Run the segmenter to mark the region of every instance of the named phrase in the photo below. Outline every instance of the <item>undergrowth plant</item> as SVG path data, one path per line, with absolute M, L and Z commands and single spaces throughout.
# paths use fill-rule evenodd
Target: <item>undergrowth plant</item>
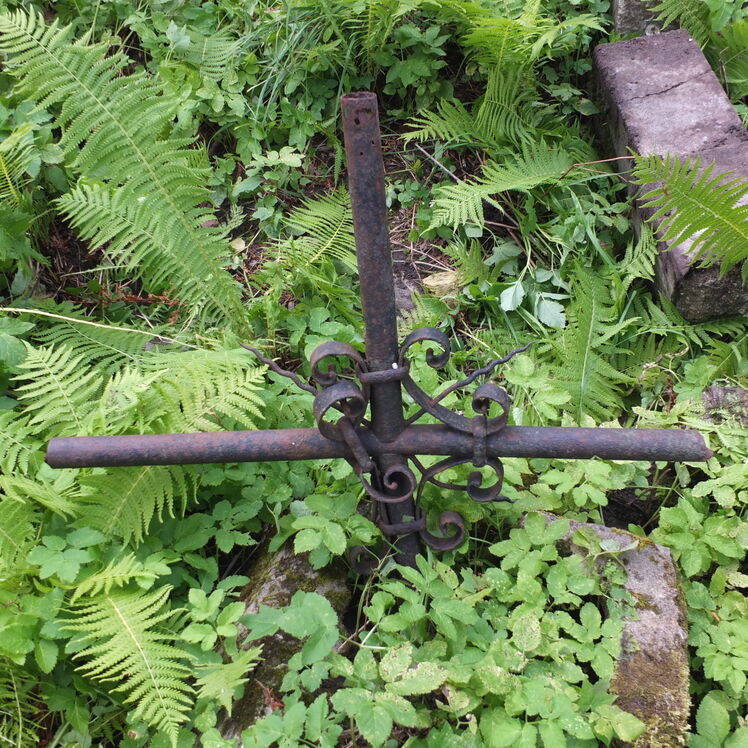
M 59 28 L 57 22 L 47 26 L 38 14 L 20 11 L 0 17 L 0 51 L 8 57 L 8 68 L 20 81 L 20 93 L 48 107 L 61 106 L 53 124 L 62 131 L 60 144 L 67 166 L 82 180 L 56 203 L 83 239 L 98 247 L 105 245 L 107 258 L 132 277 L 144 277 L 152 291 L 174 293 L 179 302 L 241 330 L 246 329 L 238 288 L 223 268 L 229 248 L 222 229 L 206 227 L 214 218 L 213 212 L 205 207 L 207 166 L 199 151 L 187 147 L 190 141 L 170 136 L 168 124 L 174 115 L 174 102 L 165 97 L 152 78 L 141 73 L 122 75 L 129 59 L 119 51 L 103 59 L 107 44 L 85 45 L 72 43 L 70 28 Z
M 243 745 L 588 746 L 635 740 L 645 726 L 617 706 L 609 688 L 624 616 L 632 613 L 616 548 L 593 548 L 588 557 L 564 554 L 557 543 L 569 523 L 546 524 L 544 511 L 583 521 L 603 521 L 612 488 L 629 487 L 655 508 L 645 524 L 628 528 L 670 547 L 683 575 L 689 625 L 695 746 L 740 746 L 746 737 L 746 461 L 744 427 L 705 413 L 701 394 L 713 381 L 735 387 L 748 375 L 748 332 L 744 318 L 690 325 L 650 291 L 658 244 L 646 225 L 637 241 L 630 232 L 625 188 L 594 151 L 585 118 L 597 111 L 586 93 L 590 46 L 609 29 L 606 2 L 342 0 L 287 2 L 13 2 L 0 2 L 0 297 L 0 741 L 15 745 L 236 746 L 219 728 L 264 656 L 260 640 L 279 631 L 301 641 L 267 715 L 242 733 Z M 456 343 L 451 365 L 441 373 L 415 362 L 414 375 L 428 391 L 456 382 L 472 367 L 533 339 L 536 344 L 501 370 L 514 424 L 696 427 L 706 434 L 716 454 L 706 465 L 507 459 L 504 492 L 514 504 L 484 505 L 428 487 L 422 499 L 429 516 L 454 508 L 469 521 L 470 541 L 439 559 L 421 555 L 414 570 L 385 565 L 358 586 L 353 628 L 342 637 L 331 604 L 318 593 L 297 593 L 289 606 L 245 615 L 240 595 L 250 555 L 264 537 L 272 550 L 288 541 L 318 569 L 355 547 L 382 541 L 344 461 L 51 470 L 42 459 L 51 437 L 311 426 L 310 399 L 261 369 L 239 344 L 250 339 L 304 377 L 310 352 L 325 339 L 363 345 L 349 200 L 341 184 L 343 151 L 336 128 L 339 94 L 370 86 L 381 95 L 394 244 L 428 289 L 398 323 L 404 334 L 425 323 L 446 329 Z M 732 238 L 723 268 L 743 262 L 738 184 L 717 189 L 711 172 L 697 178 L 689 163 L 638 160 L 636 175 L 668 186 L 649 198 L 679 237 L 702 230 L 703 259 L 726 234 Z M 721 50 L 732 92 L 741 95 L 742 11 L 734 4 L 708 4 L 708 45 Z M 444 405 L 463 410 L 469 403 L 455 392 Z
M 748 265 L 744 264 L 748 256 L 748 207 L 742 204 L 748 194 L 748 183 L 744 177 L 734 177 L 731 172 L 715 175 L 715 163 L 702 164 L 699 157 L 682 159 L 670 154 L 663 159 L 657 156 L 638 157 L 633 172 L 634 183 L 650 188 L 639 197 L 644 207 L 650 209 L 649 222 L 659 222 L 658 232 L 661 240 L 676 244 L 692 239 L 691 254 L 701 267 L 709 267 L 719 262 L 721 275 L 736 265 L 741 265 L 743 282 L 748 281 Z

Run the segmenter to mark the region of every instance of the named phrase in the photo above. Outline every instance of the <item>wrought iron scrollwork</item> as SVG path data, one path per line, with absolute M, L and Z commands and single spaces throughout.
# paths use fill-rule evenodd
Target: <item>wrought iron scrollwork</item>
M 345 442 L 351 451 L 349 460 L 367 494 L 381 506 L 415 499 L 415 517 L 411 520 L 391 525 L 381 516 L 379 525 L 385 535 L 393 536 L 417 531 L 425 543 L 437 550 L 449 550 L 461 545 L 466 535 L 464 518 L 455 511 L 444 511 L 437 520 L 441 535 L 430 533 L 423 511 L 421 499 L 426 485 L 430 483 L 440 488 L 465 491 L 472 500 L 481 503 L 510 500 L 500 494 L 504 473 L 501 460 L 487 456 L 486 439 L 507 426 L 510 406 L 509 398 L 505 390 L 490 382 L 477 386 L 472 398 L 473 418 L 440 405 L 447 395 L 475 381 L 478 376 L 490 374 L 495 368 L 530 346 L 518 348 L 431 397 L 418 386 L 410 375 L 409 350 L 418 343 L 433 343 L 436 347 L 427 347 L 425 353 L 426 364 L 435 369 L 443 368 L 448 362 L 451 354 L 450 340 L 440 329 L 423 326 L 411 332 L 404 340 L 391 370 L 369 372 L 364 357 L 349 344 L 331 341 L 319 345 L 310 356 L 313 384 L 307 384 L 248 346 L 244 346 L 277 373 L 292 379 L 301 389 L 314 394 L 314 415 L 320 433 L 328 439 Z M 417 459 L 411 458 L 421 474 L 418 481 L 405 458 L 381 474 L 361 442 L 360 432 L 368 426 L 365 418 L 372 383 L 398 380 L 419 407 L 418 411 L 405 422 L 408 426 L 428 414 L 452 429 L 472 435 L 473 453 L 470 457 L 448 457 L 428 467 L 423 467 Z M 464 464 L 472 464 L 476 469 L 470 473 L 465 483 L 447 482 L 437 476 Z M 483 476 L 479 468 L 489 467 L 495 476 L 492 483 L 483 486 Z M 491 406 L 498 406 L 498 415 L 489 416 Z M 336 419 L 331 410 L 342 414 Z

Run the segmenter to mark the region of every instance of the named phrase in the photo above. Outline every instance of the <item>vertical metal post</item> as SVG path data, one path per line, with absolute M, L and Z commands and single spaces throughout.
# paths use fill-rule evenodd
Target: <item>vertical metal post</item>
M 365 323 L 366 358 L 369 371 L 391 370 L 398 358 L 398 345 L 394 288 L 385 196 L 384 173 L 376 95 L 368 91 L 344 95 L 341 100 L 349 185 L 352 206 L 363 315 Z M 371 403 L 372 431 L 379 440 L 386 443 L 394 441 L 404 428 L 404 422 L 400 381 L 371 384 Z M 397 539 L 398 562 L 412 565 L 421 545 L 417 534 L 412 533 Z M 414 516 L 414 501 L 410 499 L 402 502 L 385 505 L 389 522 L 394 525 Z M 384 453 L 376 461 L 381 475 L 404 461 L 401 455 Z M 386 493 L 389 487 L 381 486 Z

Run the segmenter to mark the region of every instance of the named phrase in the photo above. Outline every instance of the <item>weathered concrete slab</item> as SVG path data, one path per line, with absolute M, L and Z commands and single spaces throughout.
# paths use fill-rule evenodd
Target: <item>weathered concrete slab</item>
M 651 36 L 597 46 L 594 55 L 600 93 L 606 113 L 608 131 L 617 155 L 626 156 L 632 150 L 642 155 L 654 154 L 664 156 L 669 153 L 683 157 L 699 155 L 703 166 L 714 161 L 716 173 L 733 170 L 736 176 L 748 176 L 748 136 L 738 115 L 698 46 L 684 29 Z M 692 265 L 693 241 L 673 246 L 662 244 L 657 269 L 657 283 L 661 292 L 672 301 L 687 320 L 696 322 L 711 318 L 745 313 L 748 309 L 748 288 L 741 283 L 739 267 L 721 277 L 718 267 L 703 269 Z
M 602 540 L 612 541 L 622 549 L 636 542 L 636 548 L 620 552 L 618 559 L 625 566 L 628 576 L 626 587 L 637 602 L 637 618 L 625 622 L 622 638 L 622 650 L 611 685 L 611 691 L 618 695 L 616 705 L 636 715 L 647 725 L 647 730 L 636 742 L 637 748 L 685 745 L 689 728 L 690 699 L 685 606 L 676 568 L 669 549 L 628 532 L 599 525 L 570 521 L 569 532 L 562 541 L 573 551 L 587 555 L 585 550 L 574 545 L 572 539 L 577 530 L 593 531 Z M 549 522 L 559 521 L 559 517 L 545 512 Z
M 614 144 L 618 155 L 627 155 L 629 148 L 641 154 L 668 154 L 687 155 L 722 146 L 734 139 L 748 140 L 741 121 L 699 47 L 685 30 L 678 30 L 599 46 L 593 52 L 601 93 L 605 99 L 614 135 Z

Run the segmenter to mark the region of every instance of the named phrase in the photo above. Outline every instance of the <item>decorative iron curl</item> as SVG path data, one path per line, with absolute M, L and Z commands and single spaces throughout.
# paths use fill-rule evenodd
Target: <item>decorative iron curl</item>
M 476 415 L 471 417 L 450 410 L 439 404 L 445 397 L 460 388 L 470 384 L 479 376 L 489 374 L 496 367 L 528 348 L 530 344 L 514 350 L 431 397 L 414 382 L 410 375 L 409 350 L 418 343 L 432 342 L 439 348 L 428 347 L 425 352 L 426 363 L 433 369 L 443 368 L 449 361 L 451 351 L 450 340 L 440 329 L 424 326 L 411 332 L 404 340 L 392 370 L 369 372 L 364 357 L 350 345 L 337 341 L 330 341 L 317 346 L 310 357 L 312 379 L 318 387 L 303 382 L 293 373 L 282 369 L 255 349 L 242 344 L 275 372 L 291 379 L 302 389 L 315 395 L 314 414 L 320 433 L 328 439 L 345 442 L 353 455 L 348 459 L 366 492 L 380 506 L 380 527 L 385 535 L 398 535 L 417 531 L 424 543 L 437 550 L 451 550 L 459 546 L 466 536 L 465 521 L 457 511 L 444 511 L 439 518 L 440 536 L 429 532 L 420 501 L 426 484 L 430 483 L 444 489 L 465 491 L 472 500 L 482 503 L 510 500 L 500 495 L 504 474 L 501 460 L 486 455 L 486 438 L 507 426 L 510 400 L 505 390 L 490 382 L 478 386 L 472 397 L 472 408 Z M 427 468 L 411 457 L 422 475 L 417 479 L 404 458 L 404 462 L 390 466 L 382 476 L 361 442 L 359 428 L 368 425 L 364 417 L 369 404 L 371 383 L 399 380 L 421 409 L 405 423 L 409 425 L 428 413 L 449 427 L 473 436 L 473 455 L 469 457 L 446 458 Z M 477 470 L 471 472 L 464 484 L 438 480 L 437 475 L 463 464 L 472 464 L 477 468 L 488 466 L 496 476 L 494 483 L 484 486 L 482 473 Z M 387 523 L 381 510 L 384 505 L 404 502 L 414 497 L 415 516 L 412 520 L 394 524 Z M 363 548 L 355 552 L 354 567 L 371 567 L 371 563 L 363 563 Z M 346 377 L 354 376 L 358 383 L 348 378 L 342 379 L 335 362 L 346 358 L 348 365 L 340 369 Z M 334 422 L 328 416 L 333 408 L 343 415 Z M 491 405 L 499 406 L 500 414 L 489 417 Z M 372 476 L 370 481 L 364 476 L 369 472 Z
M 462 458 L 455 457 L 442 460 L 429 467 L 422 475 L 417 494 L 417 501 L 420 506 L 420 499 L 424 488 L 427 483 L 431 483 L 441 488 L 452 490 L 458 490 L 466 492 L 471 499 L 479 503 L 487 503 L 497 501 L 510 501 L 505 497 L 500 495 L 504 475 L 503 466 L 500 460 L 496 458 L 488 458 L 484 464 L 493 470 L 496 476 L 495 482 L 487 486 L 482 486 L 483 478 L 482 474 L 477 470 L 470 473 L 465 484 L 440 481 L 435 477 L 439 474 L 463 464 L 474 464 L 472 458 Z
M 419 531 L 419 534 L 424 543 L 435 550 L 444 551 L 452 550 L 460 546 L 465 539 L 466 533 L 464 518 L 458 513 L 454 511 L 444 511 L 439 518 L 439 525 L 442 535 L 438 536 L 431 533 L 425 529 Z M 450 534 L 450 528 L 457 528 L 454 532 Z
M 345 437 L 341 429 L 341 423 L 346 419 L 354 429 L 360 423 L 366 411 L 368 404 L 368 399 L 357 384 L 349 380 L 340 380 L 331 384 L 316 394 L 313 406 L 314 414 L 318 429 L 323 436 L 334 441 L 344 441 Z M 341 411 L 343 415 L 336 423 L 326 420 L 327 413 L 331 408 Z
M 368 370 L 363 356 L 349 344 L 338 341 L 328 341 L 316 346 L 310 357 L 310 362 L 313 379 L 323 387 L 329 387 L 339 380 L 335 367 L 334 361 L 329 362 L 326 370 L 322 370 L 321 365 L 325 359 L 348 359 L 350 369 L 358 379 L 362 373 Z
M 363 477 L 363 471 L 359 471 L 359 478 L 365 490 L 370 497 L 382 504 L 393 504 L 405 501 L 413 497 L 418 484 L 412 471 L 405 463 L 399 463 L 389 467 L 377 482 L 381 485 L 381 489 L 377 488 Z

